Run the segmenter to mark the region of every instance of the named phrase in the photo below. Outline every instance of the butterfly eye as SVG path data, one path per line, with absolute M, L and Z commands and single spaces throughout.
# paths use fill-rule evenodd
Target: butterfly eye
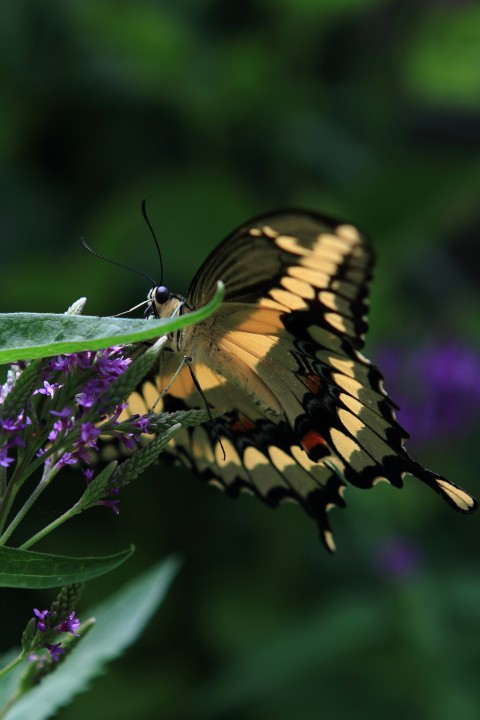
M 155 288 L 155 301 L 159 304 L 163 304 L 168 301 L 168 300 L 170 296 L 170 292 L 167 287 L 163 286 L 159 286 Z

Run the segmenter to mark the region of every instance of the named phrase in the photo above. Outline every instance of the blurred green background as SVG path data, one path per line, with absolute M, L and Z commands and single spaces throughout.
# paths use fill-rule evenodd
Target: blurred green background
M 202 259 L 230 230 L 255 214 L 284 206 L 311 207 L 358 223 L 372 238 L 378 255 L 367 354 L 377 357 L 392 342 L 407 356 L 430 342 L 459 341 L 475 353 L 479 350 L 480 112 L 480 5 L 462 0 L 202 0 L 109 0 L 4 0 L 0 5 L 0 137 L 1 311 L 62 311 L 75 299 L 86 294 L 89 314 L 116 314 L 143 300 L 149 288 L 139 276 L 97 261 L 80 248 L 80 235 L 103 254 L 158 275 L 156 253 L 139 211 L 143 197 L 161 244 L 169 287 L 183 293 Z M 148 634 L 83 696 L 57 716 L 63 720 L 87 717 L 252 720 L 400 718 L 478 718 L 480 714 L 480 576 L 478 517 L 459 517 L 422 485 L 408 478 L 402 493 L 383 485 L 370 492 L 347 490 L 348 510 L 331 515 L 338 548 L 336 557 L 327 556 L 316 537 L 314 526 L 298 508 L 287 506 L 272 512 L 250 497 L 233 502 L 189 475 L 162 465 L 122 492 L 120 519 L 103 508 L 73 522 L 38 548 L 75 554 L 108 554 L 136 542 L 136 558 L 112 575 L 89 584 L 84 597 L 85 608 L 152 563 L 174 551 L 184 560 L 182 570 Z M 414 456 L 478 495 L 478 422 L 425 443 L 410 443 Z M 2 649 L 16 643 L 33 606 L 47 607 L 53 594 L 2 592 Z M 40 526 L 57 514 L 76 481 L 68 475 L 31 518 Z

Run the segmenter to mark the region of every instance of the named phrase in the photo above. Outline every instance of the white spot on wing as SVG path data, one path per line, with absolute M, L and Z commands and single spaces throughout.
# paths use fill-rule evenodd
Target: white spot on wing
M 295 278 L 288 276 L 284 276 L 280 282 L 283 287 L 289 291 L 296 294 L 300 297 L 305 299 L 312 300 L 315 298 L 315 292 L 312 286 L 307 283 Z
M 343 224 L 336 227 L 336 233 L 341 237 L 347 240 L 354 241 L 358 241 L 362 239 L 356 227 L 350 224 Z
M 262 227 L 263 234 L 270 238 L 274 239 L 278 236 L 278 232 L 269 226 L 266 226 L 268 225 Z
M 441 490 L 455 503 L 460 510 L 467 512 L 475 507 L 475 502 L 471 496 L 460 488 L 457 487 L 442 478 L 437 478 L 436 481 Z

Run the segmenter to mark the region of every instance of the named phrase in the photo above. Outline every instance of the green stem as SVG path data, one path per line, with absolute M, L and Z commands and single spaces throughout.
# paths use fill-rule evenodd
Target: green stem
M 6 479 L 6 468 L 2 466 L 0 466 L 0 502 L 2 502 L 6 492 L 6 488 L 7 484 Z
M 17 494 L 21 488 L 30 476 L 40 464 L 44 463 L 46 458 L 53 452 L 52 448 L 40 457 L 34 457 L 39 445 L 36 445 L 27 453 L 23 457 L 18 459 L 15 469 L 7 487 L 0 510 L 0 533 L 2 533 Z
M 0 670 L 0 677 L 1 677 L 6 674 L 11 670 L 18 665 L 25 659 L 26 655 L 26 653 L 22 651 L 18 657 L 13 660 L 3 668 L 1 669 Z
M 17 467 L 14 472 L 7 487 L 6 491 L 2 499 L 2 502 L 0 510 L 0 533 L 2 532 L 16 496 L 24 481 L 22 479 L 19 471 L 19 467 Z
M 40 481 L 35 489 L 25 503 L 20 509 L 17 514 L 1 536 L 0 539 L 0 545 L 4 545 L 13 532 L 22 520 L 41 494 L 49 484 L 56 474 L 55 468 L 49 468 L 45 467 L 43 475 Z
M 68 520 L 81 512 L 80 504 L 78 501 L 75 505 L 49 524 L 39 531 L 33 536 L 19 547 L 19 549 L 24 550 L 29 548 L 55 529 Z

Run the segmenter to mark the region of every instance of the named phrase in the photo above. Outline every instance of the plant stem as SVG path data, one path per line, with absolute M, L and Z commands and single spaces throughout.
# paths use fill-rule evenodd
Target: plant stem
M 26 655 L 26 653 L 22 651 L 17 658 L 16 658 L 9 663 L 4 668 L 0 669 L 0 677 L 1 677 L 6 674 L 11 670 L 18 665 L 25 659 Z
M 17 493 L 23 483 L 18 471 L 19 467 L 16 467 L 8 485 L 2 498 L 2 502 L 0 508 L 0 533 L 2 532 Z
M 66 521 L 77 514 L 81 513 L 80 503 L 76 503 L 75 505 L 49 524 L 39 531 L 28 540 L 18 547 L 23 551 L 29 548 Z
M 39 465 L 45 462 L 45 459 L 51 455 L 53 451 L 51 448 L 40 457 L 36 457 L 32 460 L 36 447 L 30 453 L 26 453 L 17 464 L 13 473 L 8 483 L 0 508 L 0 532 L 1 534 L 7 521 L 9 514 L 18 492 L 30 476 Z
M 2 466 L 0 466 L 0 502 L 3 501 L 4 495 L 5 497 L 6 487 L 6 468 Z
M 20 509 L 17 514 L 1 536 L 0 539 L 0 545 L 4 545 L 5 543 L 40 495 L 49 484 L 57 472 L 52 468 L 44 467 L 44 472 L 42 478 L 35 489 L 25 503 Z

